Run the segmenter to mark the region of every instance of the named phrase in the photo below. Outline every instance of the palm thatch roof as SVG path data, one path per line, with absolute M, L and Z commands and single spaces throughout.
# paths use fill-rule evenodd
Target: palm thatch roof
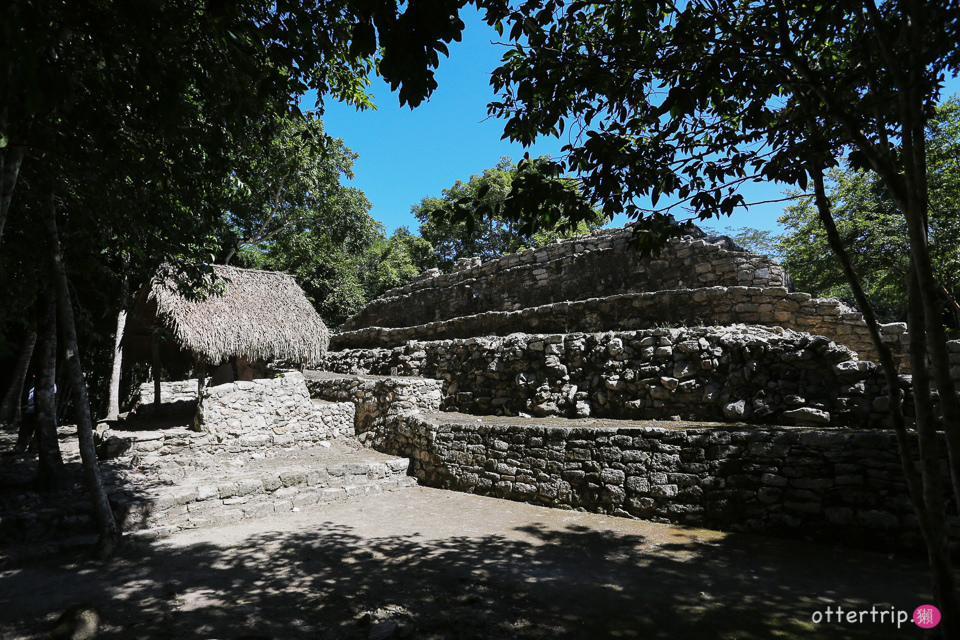
M 329 331 L 292 276 L 283 273 L 245 269 L 220 265 L 211 265 L 219 291 L 197 300 L 184 295 L 170 278 L 158 276 L 138 295 L 139 313 L 135 313 L 141 327 L 158 324 L 170 333 L 179 347 L 208 363 L 217 364 L 234 357 L 243 357 L 249 360 L 280 360 L 299 363 L 318 363 L 325 355 L 329 342 Z

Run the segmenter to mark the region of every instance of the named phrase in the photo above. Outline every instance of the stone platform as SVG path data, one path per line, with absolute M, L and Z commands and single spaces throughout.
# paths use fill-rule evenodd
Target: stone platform
M 123 529 L 147 536 L 159 535 L 176 530 L 265 516 L 280 511 L 301 510 L 337 500 L 416 484 L 416 480 L 405 475 L 409 460 L 365 449 L 353 438 L 348 437 L 322 442 L 311 448 L 250 448 L 239 451 L 187 451 L 176 443 L 186 435 L 177 430 L 168 430 L 158 435 L 162 438 L 159 448 L 153 432 L 147 438 L 135 440 L 123 459 L 116 460 L 108 476 L 112 484 L 111 498 Z
M 923 546 L 903 476 L 894 433 L 885 430 L 668 420 L 641 420 L 481 415 L 437 411 L 437 389 L 421 378 L 307 373 L 312 394 L 331 400 L 352 396 L 365 420 L 357 420 L 357 440 L 382 452 L 411 459 L 410 473 L 425 485 L 554 507 L 724 530 L 770 534 L 887 551 Z M 960 518 L 950 517 L 951 542 L 960 542 Z M 405 408 L 402 412 L 392 409 L 394 401 Z
M 109 443 L 115 456 L 101 461 L 101 469 L 114 511 L 123 530 L 136 536 L 155 537 L 183 529 L 267 516 L 275 512 L 311 509 L 334 501 L 416 485 L 416 480 L 406 475 L 408 460 L 366 449 L 351 437 L 343 437 L 307 447 L 255 446 L 231 449 L 190 446 L 201 436 L 182 425 L 132 430 L 112 430 L 99 440 Z M 0 447 L 5 457 L 0 482 L 0 541 L 39 541 L 85 534 L 94 531 L 89 499 L 83 487 L 79 454 L 74 427 L 60 428 L 62 450 L 70 487 L 59 494 L 45 495 L 31 491 L 29 485 L 37 466 L 33 456 L 13 456 L 14 433 L 0 433 Z

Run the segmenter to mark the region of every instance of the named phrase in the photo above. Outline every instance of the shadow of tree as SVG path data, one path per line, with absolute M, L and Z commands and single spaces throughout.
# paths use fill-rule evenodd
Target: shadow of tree
M 432 538 L 413 532 L 371 536 L 364 527 L 347 525 L 319 513 L 311 524 L 289 530 L 261 531 L 239 541 L 183 543 L 175 538 L 129 545 L 118 558 L 103 566 L 65 554 L 38 564 L 15 567 L 0 574 L 0 638 L 43 637 L 58 613 L 76 602 L 91 602 L 103 611 L 105 639 L 240 638 L 420 638 L 441 639 L 520 638 L 675 638 L 718 639 L 922 637 L 912 622 L 899 629 L 892 623 L 811 624 L 812 612 L 841 604 L 845 610 L 911 610 L 927 600 L 922 563 L 873 553 L 746 536 L 645 525 L 656 534 L 625 533 L 595 526 L 598 516 L 565 513 L 563 519 L 536 516 L 544 510 L 523 506 L 535 515 L 504 532 Z

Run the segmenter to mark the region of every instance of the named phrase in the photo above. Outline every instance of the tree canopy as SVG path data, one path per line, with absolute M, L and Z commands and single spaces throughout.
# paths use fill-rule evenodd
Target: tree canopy
M 905 320 L 908 306 L 909 241 L 905 222 L 888 190 L 874 173 L 846 166 L 830 170 L 828 190 L 839 234 L 857 272 L 862 278 L 865 291 L 885 321 Z M 929 243 L 934 271 L 940 290 L 944 318 L 952 328 L 960 327 L 960 227 L 960 166 L 956 160 L 960 147 L 960 100 L 955 95 L 939 106 L 928 124 L 927 171 L 929 190 Z M 837 296 L 852 302 L 852 293 L 841 268 L 831 256 L 826 232 L 820 221 L 811 191 L 785 210 L 780 220 L 787 230 L 776 242 L 785 266 L 799 289 L 821 296 Z
M 579 193 L 574 180 L 540 174 L 541 170 L 551 164 L 548 156 L 516 163 L 504 156 L 496 166 L 471 177 L 467 183 L 458 181 L 439 196 L 425 198 L 411 210 L 420 222 L 419 235 L 433 246 L 435 253 L 430 265 L 449 273 L 459 258 L 478 257 L 484 261 L 527 248 L 541 246 L 557 238 L 585 232 L 600 225 L 602 214 L 592 210 Z M 547 221 L 537 219 L 537 225 L 530 225 L 530 219 L 512 215 L 517 206 L 508 202 L 515 184 L 525 180 L 543 181 L 550 193 L 564 193 L 555 214 Z M 580 223 L 571 227 L 566 224 L 572 210 Z M 537 210 L 546 211 L 545 201 L 540 201 Z M 582 211 L 589 211 L 592 215 L 584 217 Z M 530 209 L 524 206 L 524 211 L 529 213 Z
M 653 248 L 678 231 L 657 203 L 668 195 L 701 219 L 725 215 L 746 203 L 736 187 L 750 180 L 771 180 L 805 189 L 812 183 L 815 207 L 881 356 L 890 398 L 890 417 L 898 437 L 903 469 L 930 556 L 935 598 L 943 613 L 943 635 L 960 637 L 960 611 L 946 536 L 938 425 L 944 428 L 955 503 L 960 504 L 960 405 L 949 369 L 939 290 L 929 246 L 928 126 L 946 74 L 960 71 L 960 7 L 955 3 L 932 3 L 903 0 L 809 3 L 727 0 L 581 3 L 562 0 L 530 0 L 493 8 L 486 17 L 516 43 L 492 77 L 500 98 L 489 106 L 490 113 L 505 119 L 506 136 L 528 144 L 541 135 L 566 135 L 565 156 L 552 171 L 578 173 L 586 198 L 601 203 L 608 216 L 622 212 L 645 219 L 642 238 Z M 824 184 L 826 171 L 846 158 L 853 169 L 871 170 L 886 189 L 904 224 L 909 246 L 909 329 L 917 444 L 908 434 L 894 362 L 879 333 L 876 314 L 866 296 L 839 235 Z M 934 410 L 932 384 L 939 390 L 939 406 Z M 649 197 L 653 210 L 641 205 Z
M 120 303 L 121 281 L 151 272 L 163 261 L 173 259 L 199 276 L 221 247 L 224 214 L 238 185 L 230 162 L 245 151 L 244 142 L 252 130 L 281 124 L 307 89 L 367 108 L 367 76 L 377 71 L 398 90 L 401 103 L 416 106 L 437 86 L 432 74 L 450 41 L 459 39 L 463 24 L 458 17 L 459 0 L 420 0 L 402 5 L 386 0 L 299 2 L 204 2 L 197 0 L 133 3 L 110 0 L 13 0 L 0 7 L 0 224 L 0 271 L 16 276 L 1 283 L 12 288 L 3 293 L 21 296 L 16 316 L 0 317 L 1 342 L 14 342 L 32 311 L 34 283 L 53 283 L 57 304 L 43 306 L 48 325 L 55 313 L 64 361 L 73 384 L 81 449 L 101 533 L 101 550 L 108 553 L 119 535 L 99 479 L 92 442 L 91 418 L 81 357 L 91 353 L 77 328 L 95 299 L 116 291 L 114 311 Z M 24 241 L 24 246 L 8 250 L 10 235 Z M 235 206 L 235 213 L 251 223 L 255 216 Z M 134 265 L 137 273 L 128 273 L 122 265 Z M 58 366 L 47 357 L 42 367 Z
M 371 206 L 361 191 L 343 186 L 342 180 L 353 178 L 352 165 L 357 156 L 339 139 L 327 135 L 317 114 L 311 112 L 304 114 L 288 114 L 260 128 L 262 135 L 251 135 L 232 157 L 231 187 L 225 205 L 227 209 L 224 215 L 223 261 L 227 262 L 243 248 L 265 249 L 281 235 L 302 232 L 317 227 L 355 224 Z

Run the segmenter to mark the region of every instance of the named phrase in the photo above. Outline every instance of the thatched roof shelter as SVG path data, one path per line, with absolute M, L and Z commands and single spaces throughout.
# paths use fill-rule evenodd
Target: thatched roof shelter
M 329 341 L 329 331 L 292 276 L 283 273 L 244 269 L 220 265 L 211 265 L 219 291 L 198 299 L 190 299 L 182 293 L 171 279 L 159 276 L 140 291 L 124 344 L 142 357 L 156 326 L 171 338 L 179 350 L 206 364 L 218 364 L 236 356 L 251 360 L 281 360 L 293 363 L 318 363 L 325 355 Z M 171 344 L 163 350 L 169 354 Z

